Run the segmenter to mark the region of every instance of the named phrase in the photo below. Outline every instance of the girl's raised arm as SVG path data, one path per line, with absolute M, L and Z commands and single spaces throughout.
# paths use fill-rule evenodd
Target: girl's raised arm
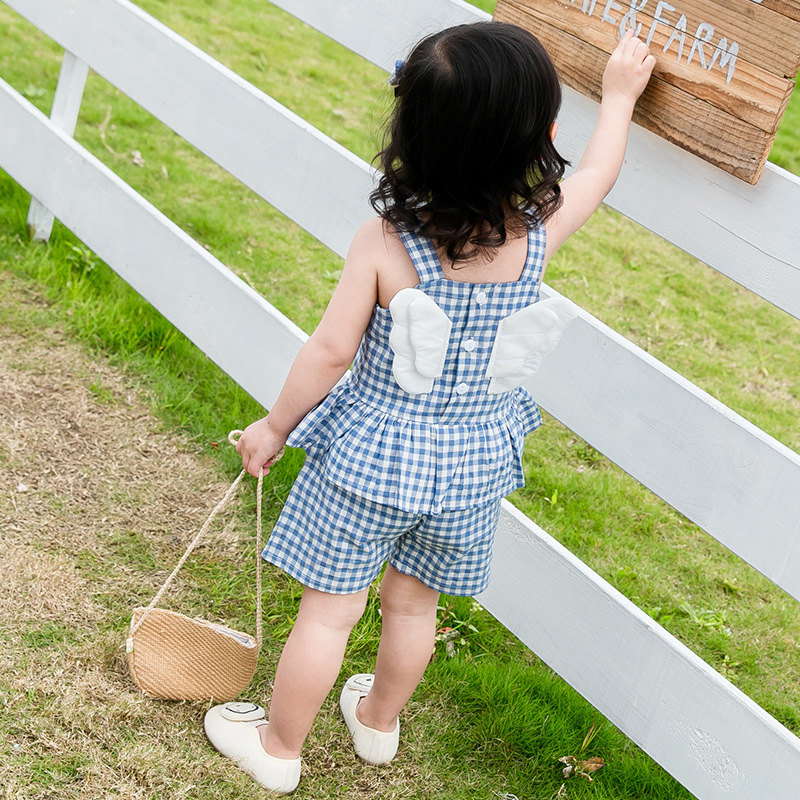
M 635 104 L 648 82 L 656 62 L 647 45 L 633 35 L 633 31 L 629 29 L 609 59 L 603 77 L 603 93 L 597 125 L 575 172 L 561 183 L 563 203 L 559 209 L 545 224 L 547 234 L 546 259 L 550 258 L 561 245 L 586 222 L 611 189 L 616 181 L 624 159 L 628 133 Z
M 380 219 L 365 223 L 354 238 L 345 261 L 341 278 L 320 323 L 297 355 L 281 392 L 268 416 L 247 426 L 237 445 L 237 452 L 242 456 L 243 468 L 256 476 L 260 467 L 267 468 L 290 434 L 307 413 L 326 396 L 352 363 L 377 301 L 377 266 L 385 246 Z

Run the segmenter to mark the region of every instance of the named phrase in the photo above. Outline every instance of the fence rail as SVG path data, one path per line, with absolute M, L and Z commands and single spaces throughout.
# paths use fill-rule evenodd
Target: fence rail
M 486 607 L 618 726 L 702 800 L 795 797 L 794 771 L 800 766 L 800 741 L 514 508 L 503 503 L 492 586 L 481 598 Z M 794 544 L 800 529 L 800 457 L 582 311 L 579 320 L 567 330 L 555 359 L 548 360 L 529 387 L 550 412 L 794 596 L 800 597 L 800 566 Z M 356 226 L 370 213 L 365 198 L 372 180 L 368 166 L 295 115 L 125 0 L 8 0 L 12 7 L 132 98 L 341 255 Z M 269 408 L 305 335 L 59 127 L 4 83 L 0 82 L 0 165 L 262 404 Z M 632 216 L 669 237 L 673 227 L 697 256 L 707 245 L 685 235 L 685 214 L 711 202 L 700 224 L 740 261 L 737 207 L 749 207 L 749 247 L 764 253 L 750 270 L 788 297 L 799 292 L 800 246 L 792 248 L 792 229 L 777 241 L 762 241 L 761 222 L 777 233 L 779 213 L 800 196 L 800 181 L 781 170 L 769 169 L 757 188 L 743 185 L 643 131 L 634 131 L 627 165 L 615 194 L 617 205 L 632 208 Z M 381 2 L 362 18 L 364 3 L 283 2 L 285 7 L 376 59 L 393 59 L 420 31 L 476 17 L 474 9 L 452 0 Z M 637 197 L 663 190 L 662 200 L 678 196 L 674 172 L 693 175 L 699 189 L 668 217 Z M 594 107 L 568 94 L 561 127 L 575 129 L 573 147 L 579 150 L 590 130 Z M 320 219 L 318 197 L 335 193 L 342 200 Z M 589 618 L 602 622 L 590 629 L 569 622 Z

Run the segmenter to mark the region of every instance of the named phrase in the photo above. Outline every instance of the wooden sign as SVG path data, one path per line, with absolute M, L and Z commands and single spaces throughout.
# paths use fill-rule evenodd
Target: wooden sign
M 571 0 L 498 0 L 494 19 L 518 24 L 537 36 L 553 58 L 563 83 L 599 101 L 601 94 L 601 80 L 606 61 L 626 28 L 632 28 L 649 44 L 657 63 L 650 83 L 637 104 L 633 121 L 751 184 L 757 183 L 774 140 L 777 128 L 792 91 L 800 62 L 800 0 Z

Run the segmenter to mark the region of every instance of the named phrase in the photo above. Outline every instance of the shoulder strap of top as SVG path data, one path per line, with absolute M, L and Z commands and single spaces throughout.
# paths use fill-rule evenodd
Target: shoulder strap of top
M 532 217 L 529 221 L 527 237 L 528 241 L 528 249 L 527 258 L 518 282 L 532 283 L 537 284 L 541 282 L 543 274 L 546 239 L 545 227 Z
M 444 277 L 439 259 L 432 242 L 429 238 L 399 226 L 397 230 L 422 283 Z M 526 261 L 518 281 L 537 285 L 540 283 L 543 275 L 545 247 L 546 239 L 544 226 L 539 223 L 537 219 L 531 216 L 528 226 L 528 245 Z
M 442 278 L 443 274 L 439 260 L 433 244 L 429 238 L 398 226 L 397 230 L 417 272 L 421 282 Z

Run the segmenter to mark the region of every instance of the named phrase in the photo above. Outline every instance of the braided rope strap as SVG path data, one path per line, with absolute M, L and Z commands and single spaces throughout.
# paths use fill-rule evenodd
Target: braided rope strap
M 149 696 L 164 699 L 198 700 L 212 699 L 223 701 L 233 698 L 246 688 L 254 674 L 262 642 L 262 514 L 263 468 L 259 472 L 257 487 L 256 562 L 256 638 L 223 626 L 156 607 L 186 561 L 207 531 L 214 519 L 227 504 L 247 472 L 243 470 L 233 482 L 192 541 L 174 569 L 147 607 L 134 609 L 127 649 L 131 674 L 138 686 Z M 228 438 L 233 445 L 241 431 L 232 431 Z M 269 464 L 276 462 L 282 456 L 282 450 Z

